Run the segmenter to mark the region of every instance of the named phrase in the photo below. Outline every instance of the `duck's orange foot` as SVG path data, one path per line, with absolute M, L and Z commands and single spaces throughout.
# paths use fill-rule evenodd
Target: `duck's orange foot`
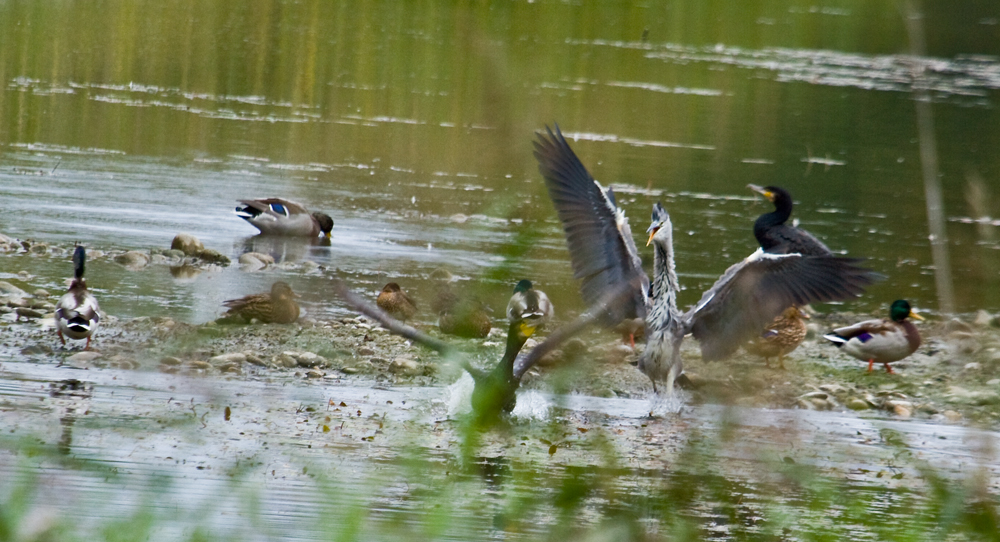
M 874 359 L 870 359 L 869 362 L 868 366 L 867 373 L 872 373 L 873 369 Z
M 884 366 L 888 374 L 896 374 L 888 363 L 885 363 Z

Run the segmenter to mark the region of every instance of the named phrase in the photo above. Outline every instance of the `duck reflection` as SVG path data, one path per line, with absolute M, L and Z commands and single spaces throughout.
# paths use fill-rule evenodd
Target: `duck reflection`
M 331 247 L 331 240 L 326 237 L 315 237 L 311 238 L 257 235 L 246 238 L 238 242 L 237 247 L 241 253 L 255 252 L 269 255 L 273 258 L 275 263 L 288 262 L 294 262 L 306 260 L 311 248 L 315 246 L 320 247 Z

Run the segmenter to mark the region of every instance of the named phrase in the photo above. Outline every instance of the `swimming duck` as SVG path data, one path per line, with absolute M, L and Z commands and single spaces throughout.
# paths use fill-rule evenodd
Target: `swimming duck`
M 507 306 L 506 312 L 509 322 L 520 322 L 530 327 L 529 337 L 536 329 L 544 326 L 552 317 L 554 313 L 554 307 L 545 293 L 539 290 L 535 290 L 531 281 L 526 279 L 518 282 Z
M 668 395 L 682 369 L 680 346 L 685 335 L 691 333 L 699 342 L 703 359 L 708 361 L 726 358 L 754 336 L 790 305 L 846 299 L 857 296 L 875 279 L 872 271 L 856 266 L 859 260 L 830 256 L 806 256 L 800 253 L 774 254 L 758 250 L 742 261 L 730 266 L 694 307 L 682 314 L 676 306 L 676 296 L 680 290 L 674 266 L 671 222 L 666 210 L 655 204 L 647 244 L 654 243 L 654 281 L 650 288 L 647 278 L 633 296 L 620 299 L 603 321 L 613 325 L 634 314 L 645 314 L 647 346 L 637 366 L 652 380 L 655 393 L 657 380 L 666 380 Z M 573 152 L 556 125 L 556 132 L 538 133 L 535 154 L 566 233 L 572 260 L 578 277 L 584 277 L 582 293 L 590 305 L 610 288 L 637 276 L 644 278 L 623 210 L 617 208 L 609 190 L 602 190 Z
M 806 230 L 786 223 L 790 216 L 793 208 L 793 201 L 789 192 L 779 187 L 773 186 L 762 187 L 748 183 L 747 188 L 762 195 L 775 205 L 775 211 L 761 215 L 754 223 L 754 234 L 761 248 L 766 252 L 773 254 L 780 254 L 799 253 L 805 255 L 817 255 L 828 256 L 833 254 L 827 246 Z
M 224 322 L 231 322 L 248 323 L 254 318 L 263 323 L 273 323 L 286 324 L 295 322 L 299 316 L 300 308 L 293 298 L 298 297 L 287 283 L 279 281 L 273 284 L 270 293 L 253 294 L 237 299 L 224 301 L 223 305 L 230 308 L 220 320 Z
M 402 290 L 398 283 L 390 282 L 382 289 L 377 298 L 377 306 L 399 320 L 405 321 L 413 317 L 417 310 L 415 302 Z
M 810 319 L 809 315 L 796 306 L 790 306 L 780 315 L 758 336 L 744 346 L 749 353 L 764 357 L 765 365 L 770 366 L 769 362 L 770 358 L 777 357 L 779 367 L 784 370 L 783 357 L 798 347 L 807 335 L 807 329 L 804 319 Z
M 74 272 L 74 277 L 68 290 L 58 302 L 55 314 L 58 335 L 63 345 L 65 345 L 65 337 L 76 340 L 86 339 L 85 349 L 89 349 L 92 335 L 96 330 L 100 321 L 99 306 L 96 298 L 88 291 L 84 277 L 86 255 L 84 247 L 78 245 L 73 254 Z
M 328 215 L 318 212 L 309 212 L 302 204 L 279 198 L 267 198 L 265 199 L 239 200 L 240 204 L 235 209 L 235 214 L 258 229 L 262 234 L 280 236 L 315 237 L 322 234 L 329 239 L 334 224 L 333 219 Z
M 489 335 L 492 325 L 492 321 L 489 308 L 483 302 L 473 299 L 459 301 L 454 307 L 442 311 L 439 315 L 439 328 L 444 333 L 467 338 L 484 338 Z
M 903 359 L 915 352 L 921 343 L 921 337 L 916 327 L 908 318 L 924 319 L 914 311 L 906 300 L 896 300 L 891 305 L 889 318 L 868 320 L 849 326 L 836 329 L 823 337 L 856 359 L 868 362 L 868 372 L 872 371 L 873 363 L 883 363 L 887 373 L 893 374 L 890 363 Z

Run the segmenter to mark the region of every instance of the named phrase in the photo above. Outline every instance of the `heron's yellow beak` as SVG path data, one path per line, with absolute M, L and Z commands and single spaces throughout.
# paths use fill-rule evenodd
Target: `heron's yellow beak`
M 656 233 L 658 232 L 659 228 L 657 227 L 652 230 L 647 241 L 646 246 L 650 245 Z
M 536 331 L 537 327 L 527 322 L 521 322 L 519 327 L 520 333 L 526 337 L 531 337 L 534 332 Z
M 915 318 L 919 320 L 925 320 L 924 318 L 917 313 L 915 311 L 911 310 L 908 316 L 911 317 Z

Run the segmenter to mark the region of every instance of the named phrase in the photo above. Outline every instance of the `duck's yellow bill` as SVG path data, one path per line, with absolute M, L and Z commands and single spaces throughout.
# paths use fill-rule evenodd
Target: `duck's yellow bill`
M 924 318 L 917 313 L 915 311 L 911 310 L 908 316 L 911 317 L 915 318 L 919 320 L 925 320 Z

